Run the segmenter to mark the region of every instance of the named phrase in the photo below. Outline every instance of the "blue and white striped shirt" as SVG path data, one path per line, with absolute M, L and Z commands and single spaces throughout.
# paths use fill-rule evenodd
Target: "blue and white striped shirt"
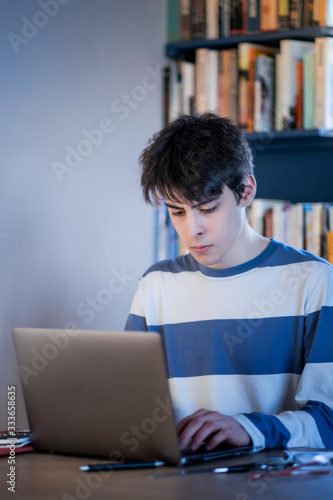
M 234 416 L 249 433 L 255 446 L 276 447 L 308 446 L 333 448 L 333 268 L 329 263 L 307 252 L 294 249 L 273 239 L 264 252 L 251 261 L 229 269 L 216 269 L 201 265 L 189 254 L 155 264 L 149 268 L 140 281 L 125 329 L 158 331 L 163 337 L 169 374 L 169 383 L 178 421 L 201 408 Z

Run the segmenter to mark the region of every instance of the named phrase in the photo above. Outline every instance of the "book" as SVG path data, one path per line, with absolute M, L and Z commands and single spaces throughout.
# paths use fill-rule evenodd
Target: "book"
M 300 29 L 303 25 L 303 11 L 304 1 L 302 0 L 289 0 L 289 28 L 292 29 Z
M 296 248 L 300 249 L 304 249 L 304 208 L 302 203 L 291 204 L 290 211 L 290 228 L 291 226 L 290 235 L 290 244 Z
M 258 55 L 262 54 L 271 55 L 275 55 L 277 50 L 275 48 L 249 42 L 243 42 L 238 45 L 239 86 L 239 127 L 244 130 L 253 131 L 254 92 L 255 66 L 255 60 Z
M 219 101 L 219 114 L 222 116 L 227 117 L 231 120 L 233 124 L 238 125 L 238 56 L 236 47 L 229 49 L 225 49 L 220 52 L 220 58 Z
M 182 112 L 186 114 L 192 114 L 194 109 L 195 91 L 195 64 L 191 62 L 187 61 L 181 61 L 182 97 Z
M 170 68 L 171 67 L 167 66 L 163 68 L 162 73 L 163 95 L 163 123 L 165 127 L 169 122 L 170 112 Z
M 243 15 L 244 17 L 243 2 L 242 0 L 233 0 L 229 2 L 230 16 L 230 35 L 234 35 L 243 33 L 244 30 Z
M 280 41 L 281 65 L 280 70 L 283 76 L 279 79 L 280 90 L 279 88 L 282 110 L 282 121 L 283 129 L 287 130 L 296 128 L 296 115 L 297 93 L 297 61 L 302 60 L 306 53 L 315 53 L 315 43 L 303 41 L 285 39 Z
M 290 0 L 279 0 L 278 5 L 278 13 L 279 25 L 279 29 L 284 30 L 290 29 L 289 28 L 289 4 Z
M 304 81 L 303 74 L 303 60 L 299 60 L 298 62 L 297 60 L 297 88 L 296 111 L 296 128 L 298 129 L 302 129 L 303 127 L 303 85 Z
M 206 111 L 218 112 L 218 91 L 219 69 L 219 51 L 217 50 L 209 49 L 207 53 L 207 70 L 206 75 L 207 83 Z
M 274 106 L 275 72 L 275 59 L 271 56 L 263 54 L 257 56 L 256 63 L 254 89 L 254 131 L 259 132 L 264 132 L 271 131 L 274 127 Z
M 207 99 L 208 91 L 208 82 L 210 77 L 209 72 L 209 58 L 208 53 L 209 49 L 205 48 L 196 49 L 195 79 L 195 110 L 201 114 L 207 111 L 208 105 Z
M 229 37 L 230 35 L 230 2 L 225 0 L 221 0 L 220 7 L 220 36 L 223 37 Z
M 332 1 L 330 0 L 320 0 L 319 3 L 319 25 L 322 26 L 332 26 L 333 24 L 333 8 Z
M 206 39 L 214 39 L 219 38 L 220 32 L 220 20 L 219 18 L 220 0 L 206 0 Z
M 219 106 L 218 99 L 219 87 L 218 89 L 219 73 L 219 51 L 213 49 L 201 48 L 196 50 L 195 79 L 195 108 L 199 113 L 203 113 L 207 111 L 217 112 Z
M 282 79 L 283 77 L 281 67 L 281 54 L 277 53 L 275 57 L 275 95 L 274 118 L 274 126 L 275 130 L 279 131 L 283 130 L 283 124 L 282 103 L 282 94 L 281 96 Z
M 312 19 L 313 26 L 318 26 L 320 23 L 320 2 L 323 0 L 313 0 Z
M 304 0 L 303 19 L 303 26 L 306 27 L 310 27 L 314 25 L 313 11 L 314 7 L 314 0 Z
M 167 39 L 169 43 L 179 42 L 180 38 L 180 18 L 179 11 L 180 7 L 179 0 L 168 0 L 167 5 Z
M 261 27 L 260 12 L 260 0 L 248 0 L 247 5 L 247 31 L 250 32 L 260 32 Z
M 315 39 L 316 52 L 315 65 L 315 127 L 320 128 L 333 129 L 333 93 L 332 89 L 333 73 L 333 38 L 327 37 L 319 37 Z
M 191 32 L 191 19 L 190 8 L 191 4 L 190 0 L 180 0 L 180 39 L 183 41 L 187 41 L 191 40 L 192 33 Z
M 304 55 L 303 60 L 303 70 L 304 75 L 303 88 L 303 129 L 314 129 L 314 116 L 315 98 L 314 79 L 315 57 L 315 53 L 309 53 Z
M 191 38 L 195 40 L 196 39 L 202 39 L 206 38 L 206 0 L 191 0 L 190 6 L 191 26 Z
M 260 12 L 261 20 L 261 31 L 271 31 L 278 30 L 279 28 L 278 4 L 279 0 L 261 0 L 261 14 Z
M 176 60 L 172 60 L 170 63 L 169 92 L 169 122 L 173 121 L 182 110 L 182 105 L 181 96 L 182 92 L 181 87 L 181 81 L 180 62 Z

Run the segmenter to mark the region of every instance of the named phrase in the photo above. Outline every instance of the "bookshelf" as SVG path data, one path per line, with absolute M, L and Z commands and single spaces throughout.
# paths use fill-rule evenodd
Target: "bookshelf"
M 258 197 L 287 199 L 292 202 L 317 202 L 321 201 L 333 202 L 333 169 L 330 165 L 333 161 L 333 131 L 324 129 L 300 130 L 289 130 L 253 133 L 246 134 L 255 156 L 256 176 L 258 183 Z M 333 27 L 314 26 L 306 28 L 255 33 L 250 33 L 215 39 L 200 39 L 183 42 L 168 43 L 165 47 L 165 53 L 168 58 L 173 59 L 194 62 L 196 50 L 200 48 L 222 49 L 235 48 L 242 42 L 258 43 L 264 45 L 278 46 L 281 40 L 285 39 L 311 41 L 318 37 L 333 36 Z
M 255 173 L 258 185 L 256 199 L 278 200 L 297 205 L 304 204 L 304 214 L 310 204 L 321 204 L 326 206 L 333 205 L 333 130 L 322 128 L 312 129 L 293 128 L 289 130 L 271 130 L 263 132 L 245 132 L 254 155 Z M 273 31 L 248 32 L 215 39 L 207 38 L 194 39 L 185 41 L 177 41 L 165 44 L 165 54 L 171 63 L 182 61 L 195 64 L 198 49 L 210 49 L 221 51 L 225 49 L 238 49 L 239 45 L 245 42 L 274 47 L 278 50 L 282 40 L 295 40 L 307 42 L 313 42 L 320 37 L 333 37 L 333 27 L 327 26 L 310 26 L 297 29 L 281 29 Z M 329 227 L 333 224 L 333 213 L 331 209 L 327 220 L 331 220 Z M 332 263 L 333 256 L 332 237 L 330 241 L 331 251 L 329 259 Z M 327 258 L 327 248 L 321 255 Z M 306 237 L 304 232 L 304 243 Z

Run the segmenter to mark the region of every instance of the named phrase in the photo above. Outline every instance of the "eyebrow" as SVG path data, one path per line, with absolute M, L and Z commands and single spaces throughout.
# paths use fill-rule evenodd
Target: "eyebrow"
M 217 200 L 217 198 L 213 198 L 215 199 L 212 199 L 200 202 L 190 206 L 194 209 L 196 208 L 206 204 L 211 203 Z M 182 207 L 170 204 L 166 202 L 165 201 L 165 205 L 169 208 L 179 210 L 183 209 L 182 208 Z

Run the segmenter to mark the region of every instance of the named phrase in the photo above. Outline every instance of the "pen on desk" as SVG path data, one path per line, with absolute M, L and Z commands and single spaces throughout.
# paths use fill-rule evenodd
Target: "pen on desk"
M 157 467 L 165 465 L 165 462 L 159 461 L 149 461 L 147 462 L 140 462 L 132 463 L 134 462 L 123 463 L 119 463 L 91 464 L 78 467 L 82 471 L 87 471 L 89 472 L 105 470 L 123 470 L 127 469 L 146 468 Z
M 255 468 L 254 464 L 249 464 L 247 465 L 232 466 L 226 467 L 221 467 L 212 469 L 212 472 L 219 474 L 217 473 L 242 472 L 247 472 L 254 469 Z

